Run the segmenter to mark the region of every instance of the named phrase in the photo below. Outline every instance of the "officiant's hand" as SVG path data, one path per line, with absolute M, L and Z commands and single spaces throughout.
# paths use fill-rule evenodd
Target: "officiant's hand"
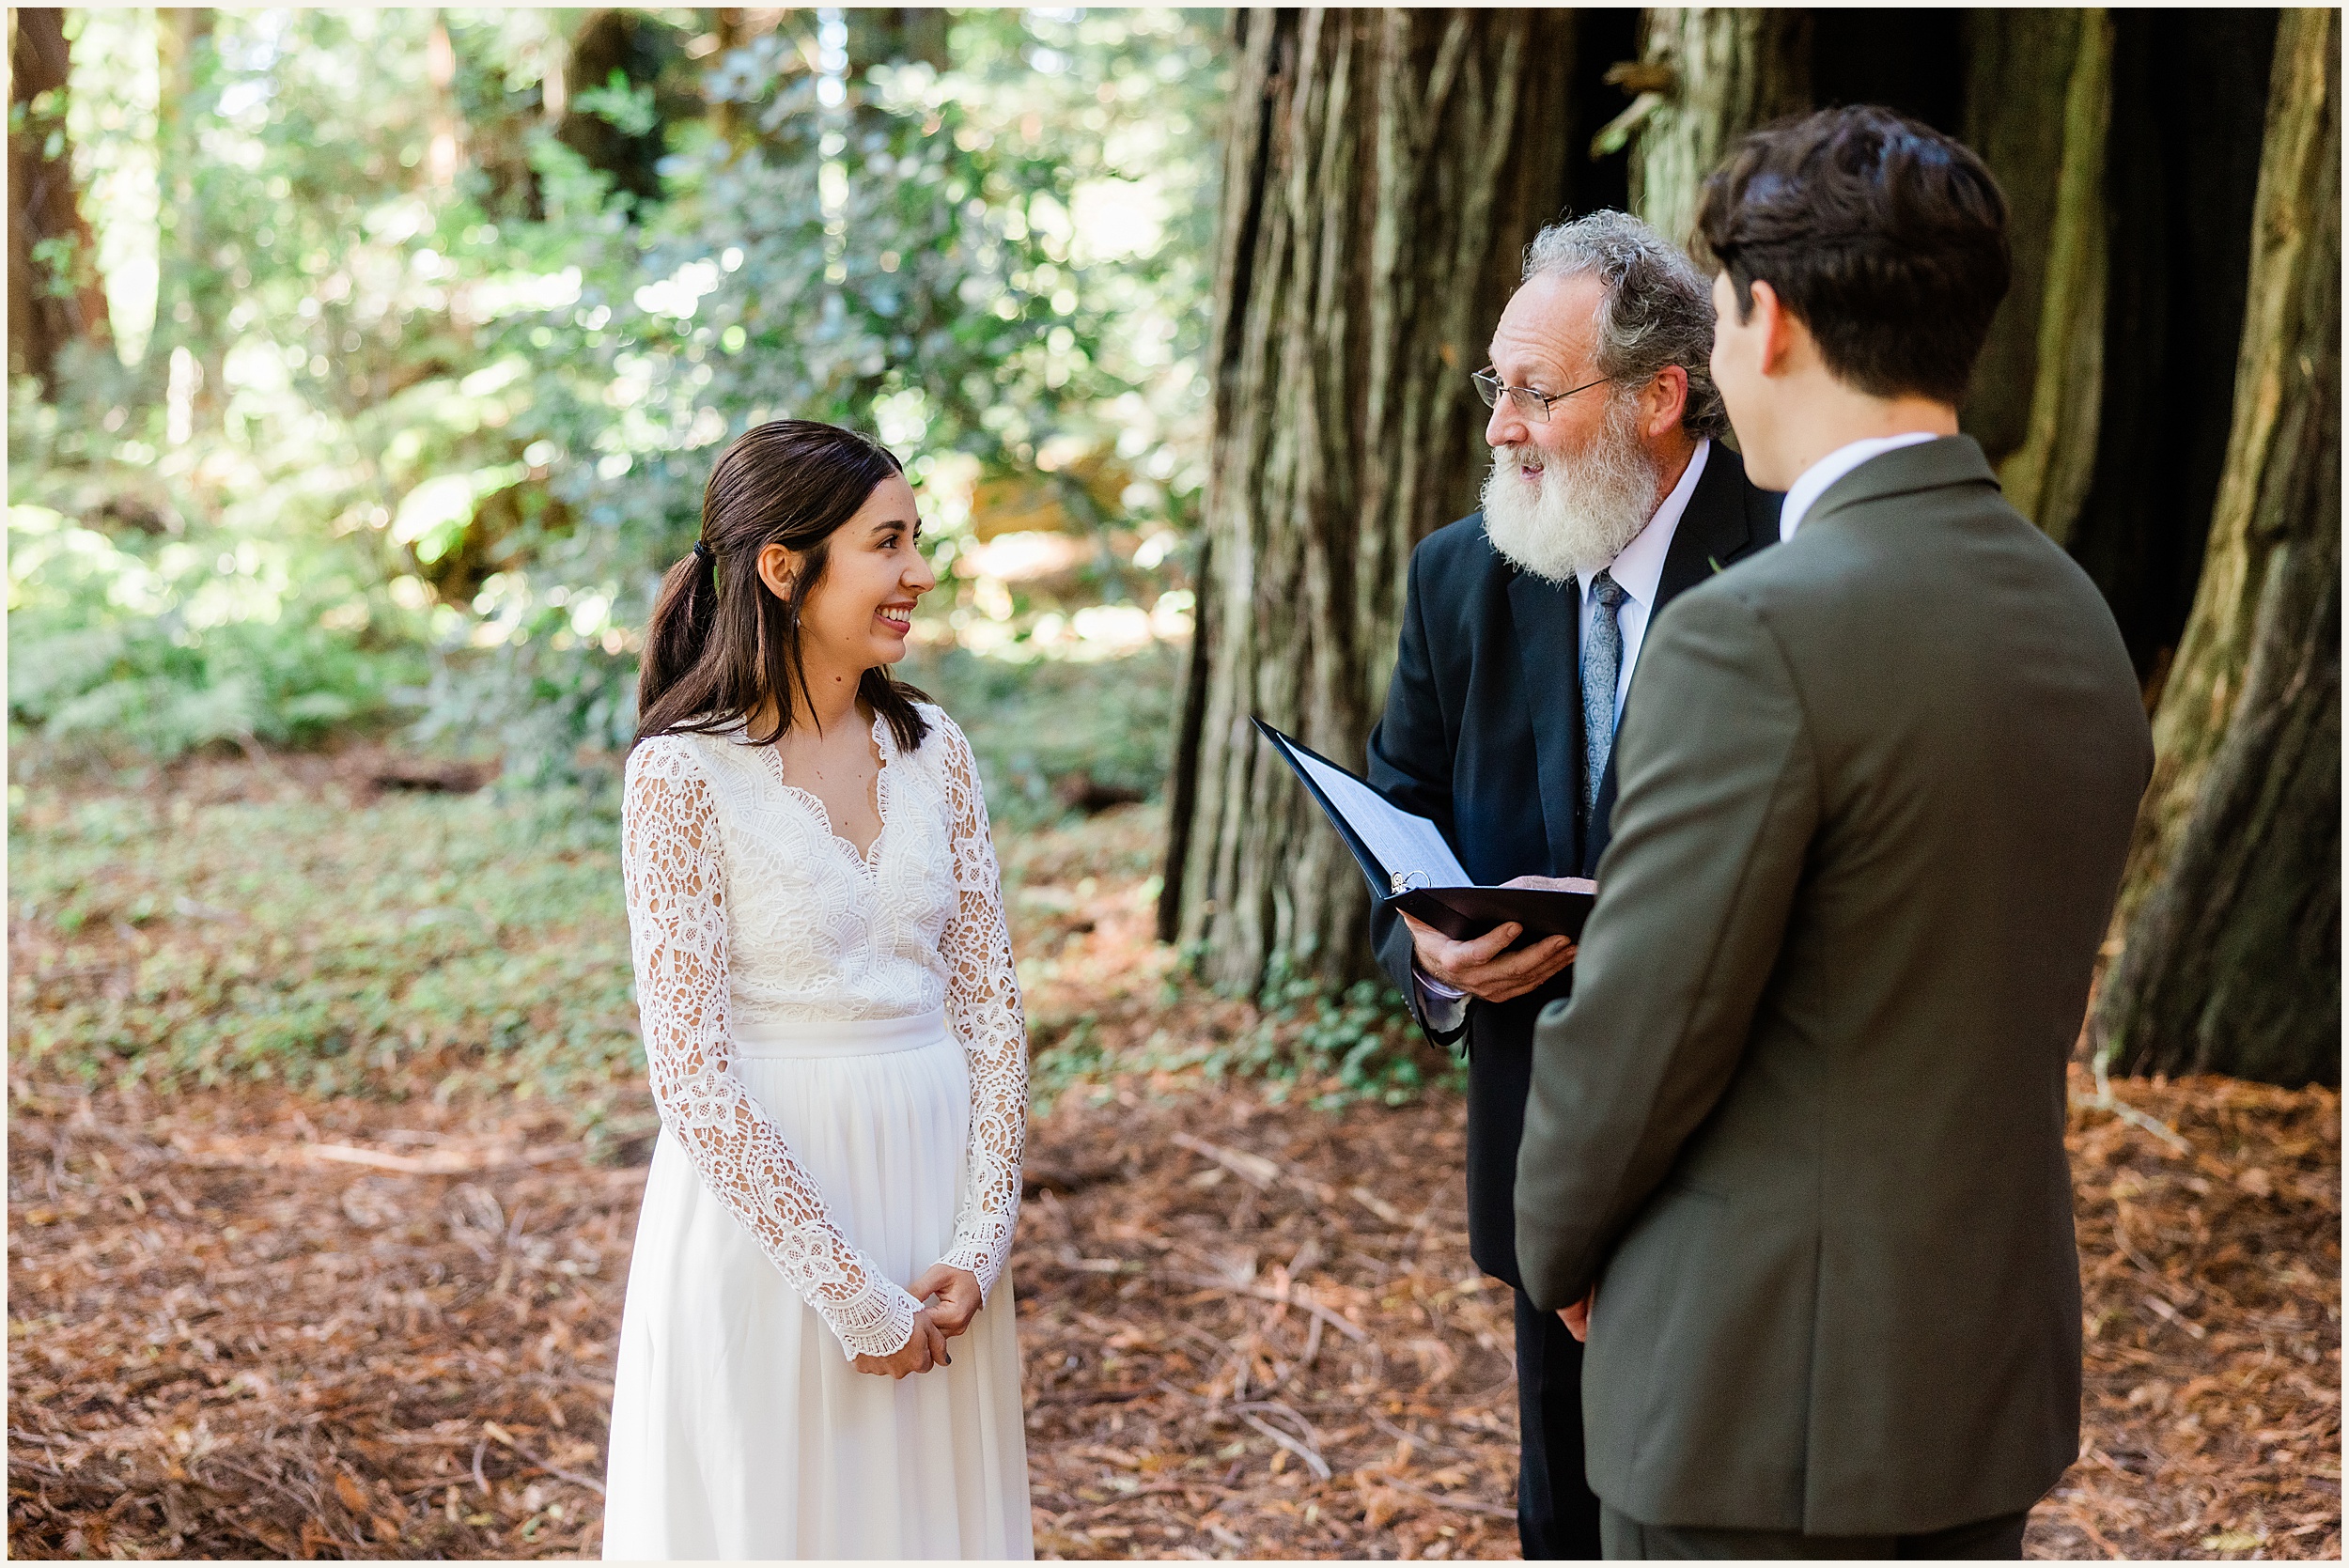
M 913 1281 L 909 1293 L 926 1305 L 932 1320 L 947 1338 L 957 1337 L 965 1331 L 982 1305 L 982 1293 L 974 1274 L 941 1263 L 933 1265 Z
M 896 1381 L 910 1374 L 927 1372 L 936 1366 L 951 1364 L 946 1353 L 945 1335 L 940 1330 L 927 1309 L 917 1311 L 908 1343 L 888 1358 L 858 1354 L 851 1364 L 860 1373 L 888 1376 Z
M 1411 933 L 1417 963 L 1421 972 L 1487 1002 L 1502 1002 L 1538 988 L 1575 959 L 1577 944 L 1563 937 L 1550 937 L 1514 953 L 1504 951 L 1523 929 L 1516 923 L 1506 923 L 1470 941 L 1455 941 L 1406 912 L 1402 916 Z M 1510 887 L 1560 888 L 1564 879 L 1522 876 L 1502 885 Z
M 1581 1300 L 1568 1307 L 1558 1310 L 1558 1314 L 1565 1327 L 1579 1343 L 1587 1343 L 1590 1313 L 1595 1301 L 1595 1287 Z

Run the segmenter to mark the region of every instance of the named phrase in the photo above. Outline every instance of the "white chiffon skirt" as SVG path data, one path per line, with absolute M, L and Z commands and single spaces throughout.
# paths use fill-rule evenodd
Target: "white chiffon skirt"
M 787 1284 L 749 1233 L 703 1185 L 682 1147 L 664 1130 L 656 1144 L 635 1241 L 617 1355 L 602 1548 L 605 1559 L 1026 1559 L 1034 1556 L 1012 1281 L 1003 1278 L 967 1332 L 948 1343 L 952 1365 L 897 1380 L 855 1372 L 829 1327 Z M 849 1241 L 904 1286 L 949 1250 L 961 1189 L 969 1118 L 967 1068 L 939 1013 L 922 1018 L 738 1032 L 735 1067 L 817 1183 Z

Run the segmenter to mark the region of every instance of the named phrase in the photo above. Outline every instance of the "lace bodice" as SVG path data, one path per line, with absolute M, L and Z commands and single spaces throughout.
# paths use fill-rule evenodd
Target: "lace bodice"
M 967 1062 L 972 1100 L 965 1183 L 947 1264 L 972 1272 L 989 1295 L 1007 1259 L 1019 1204 L 1026 1121 L 1026 1037 L 997 869 L 973 759 L 962 732 L 938 708 L 924 706 L 931 731 L 918 750 L 901 752 L 885 722 L 875 722 L 881 830 L 868 859 L 834 834 L 819 800 L 784 783 L 774 748 L 744 745 L 737 735 L 670 735 L 640 742 L 629 762 L 623 809 L 623 868 L 639 1002 L 651 1084 L 662 1124 L 680 1141 L 702 1180 L 754 1234 L 788 1281 L 831 1324 L 848 1354 L 891 1355 L 909 1341 L 917 1303 L 841 1234 L 818 1189 L 730 1065 L 732 1020 L 813 1022 L 915 1017 L 942 1007 Z

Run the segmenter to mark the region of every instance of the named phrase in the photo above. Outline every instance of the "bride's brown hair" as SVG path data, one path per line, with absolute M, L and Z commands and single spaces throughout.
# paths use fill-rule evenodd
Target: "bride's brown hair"
M 743 723 L 770 693 L 775 697 L 779 719 L 771 734 L 745 737 L 754 744 L 773 744 L 791 725 L 793 690 L 810 699 L 799 633 L 802 605 L 824 574 L 830 536 L 860 509 L 879 484 L 904 472 L 894 456 L 863 434 L 817 422 L 782 419 L 749 429 L 720 455 L 705 490 L 701 538 L 665 575 L 648 627 L 638 688 L 639 740 L 659 735 L 723 730 Z M 924 694 L 875 665 L 859 679 L 858 698 L 885 720 L 902 750 L 918 749 L 929 727 L 914 706 Z M 757 556 L 770 543 L 785 545 L 801 560 L 787 595 L 775 595 L 757 573 Z

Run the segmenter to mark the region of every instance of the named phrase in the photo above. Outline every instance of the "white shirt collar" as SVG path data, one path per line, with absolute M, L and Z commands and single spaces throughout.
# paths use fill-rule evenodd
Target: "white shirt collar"
M 1939 439 L 1935 432 L 1906 432 L 1887 437 L 1863 439 L 1835 449 L 1807 468 L 1787 490 L 1781 511 L 1781 542 L 1790 539 L 1815 502 L 1832 484 L 1866 461 L 1890 450 Z
M 1624 593 L 1645 608 L 1654 605 L 1673 535 L 1702 475 L 1712 444 L 1709 438 L 1701 439 L 1682 475 L 1642 529 L 1605 569 Z M 1579 584 L 1587 591 L 1587 582 Z

